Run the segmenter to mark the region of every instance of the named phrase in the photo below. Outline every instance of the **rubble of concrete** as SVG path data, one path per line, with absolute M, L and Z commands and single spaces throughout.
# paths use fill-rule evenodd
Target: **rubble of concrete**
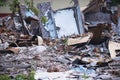
M 32 37 L 27 36 L 23 35 L 16 35 L 16 33 L 9 31 L 9 33 L 4 29 L 1 28 L 1 33 L 0 54 L 1 58 L 0 61 L 0 65 L 1 71 L 0 69 L 0 74 L 9 74 L 10 76 L 18 74 L 25 74 L 29 72 L 31 68 L 32 69 L 36 71 L 35 78 L 37 80 L 41 79 L 42 80 L 50 79 L 65 80 L 69 79 L 73 80 L 77 80 L 77 79 L 81 80 L 87 77 L 88 80 L 107 79 L 116 79 L 120 75 L 119 70 L 120 65 L 119 64 L 119 52 L 115 51 L 120 49 L 118 45 L 119 41 L 118 36 L 114 36 L 109 43 L 103 42 L 102 44 L 96 45 L 90 44 L 90 40 L 92 39 L 92 35 L 90 39 L 89 40 L 89 36 L 86 36 L 91 33 L 85 33 L 82 35 L 71 35 L 71 37 L 65 38 L 51 40 L 49 39 L 45 39 L 41 37 L 40 36 L 36 37 L 35 41 L 32 41 Z M 78 42 L 76 41 L 81 41 L 82 42 Z M 73 39 L 70 41 L 71 38 Z M 75 40 L 78 39 L 80 40 Z
M 56 34 L 60 32 L 56 30 L 58 29 L 53 28 L 54 23 L 51 23 L 51 18 L 47 20 L 52 24 L 53 32 L 44 28 L 40 28 L 43 27 L 50 27 L 50 25 L 46 26 L 42 23 L 40 23 L 38 17 L 32 15 L 29 12 L 24 15 L 25 26 L 29 33 L 29 35 L 23 34 L 21 30 L 21 23 L 19 23 L 19 18 L 17 19 L 16 17 L 13 21 L 9 16 L 0 19 L 0 57 L 1 55 L 0 62 L 0 75 L 4 74 L 8 74 L 10 76 L 15 77 L 15 75 L 20 74 L 27 74 L 31 71 L 29 70 L 33 70 L 35 71 L 35 75 L 34 76 L 35 80 L 119 80 L 120 78 L 120 35 L 113 30 L 118 26 L 112 25 L 112 24 L 110 18 L 110 14 L 105 14 L 100 12 L 93 14 L 89 14 L 89 18 L 87 18 L 89 23 L 87 26 L 88 30 L 82 34 L 73 34 L 65 36 L 63 33 L 62 37 L 57 38 Z M 49 15 L 49 16 L 53 13 L 48 10 L 52 9 L 50 7 L 50 3 L 44 3 L 40 5 L 38 5 L 39 9 L 43 10 L 41 15 L 39 15 L 40 17 L 45 16 L 45 14 Z M 95 17 L 93 20 L 93 16 L 97 16 L 97 20 Z M 5 21 L 3 26 L 3 20 Z M 50 35 L 54 34 L 54 36 Z M 97 15 L 102 14 L 99 16 Z M 104 22 L 107 21 L 109 22 Z

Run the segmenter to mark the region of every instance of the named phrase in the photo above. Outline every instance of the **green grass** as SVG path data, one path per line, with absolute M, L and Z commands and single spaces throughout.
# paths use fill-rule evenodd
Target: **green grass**
M 14 80 L 35 80 L 34 77 L 35 72 L 33 71 L 31 71 L 28 75 L 22 74 L 16 75 L 15 79 Z M 0 80 L 12 80 L 14 79 L 9 78 L 11 77 L 6 74 L 3 75 L 0 75 Z

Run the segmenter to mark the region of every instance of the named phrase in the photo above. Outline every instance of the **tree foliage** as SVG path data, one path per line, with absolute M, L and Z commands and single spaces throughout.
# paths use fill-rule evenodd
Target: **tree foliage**
M 19 0 L 12 0 L 12 2 L 13 3 L 9 4 L 10 8 L 10 10 L 15 12 L 19 10 L 18 9 L 17 5 L 21 4 L 20 3 Z
M 5 6 L 7 1 L 8 0 L 0 0 L 0 7 L 3 6 Z
M 4 6 L 9 5 L 11 11 L 14 12 L 12 11 L 17 12 L 18 11 L 18 7 L 15 7 L 20 4 L 20 0 L 11 0 L 10 4 L 9 2 L 8 4 L 8 0 L 0 0 L 0 7 Z M 24 0 L 24 1 L 28 7 L 28 9 L 32 10 L 37 16 L 39 14 L 39 10 L 35 7 L 34 8 L 33 3 L 34 5 L 33 0 Z
M 34 8 L 33 3 L 34 5 L 33 0 L 29 1 L 30 0 L 24 0 L 26 4 L 28 7 L 28 9 L 32 10 L 37 16 L 39 14 L 39 10 L 35 7 Z

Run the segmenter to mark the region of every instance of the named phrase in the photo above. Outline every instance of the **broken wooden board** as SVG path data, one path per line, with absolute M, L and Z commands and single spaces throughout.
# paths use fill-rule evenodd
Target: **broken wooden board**
M 78 44 L 85 43 L 91 40 L 91 37 L 94 35 L 92 33 L 88 33 L 87 35 L 82 37 L 82 36 L 75 38 L 68 38 L 67 43 L 67 45 L 73 45 Z
M 117 57 L 115 56 L 117 55 L 115 51 L 118 50 L 120 50 L 120 43 L 115 42 L 111 41 L 110 40 L 108 46 L 110 54 L 110 55 L 112 59 Z

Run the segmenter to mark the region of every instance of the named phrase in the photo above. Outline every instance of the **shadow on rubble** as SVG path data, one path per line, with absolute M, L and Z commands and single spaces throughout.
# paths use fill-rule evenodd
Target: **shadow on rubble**
M 90 27 L 89 30 L 89 31 L 93 33 L 93 36 L 91 40 L 90 39 L 90 44 L 98 45 L 104 43 L 102 42 L 107 42 L 110 38 L 109 34 L 111 29 L 111 25 L 109 24 L 104 24 L 106 23 L 102 24 L 96 24 L 98 25 L 94 27 Z

